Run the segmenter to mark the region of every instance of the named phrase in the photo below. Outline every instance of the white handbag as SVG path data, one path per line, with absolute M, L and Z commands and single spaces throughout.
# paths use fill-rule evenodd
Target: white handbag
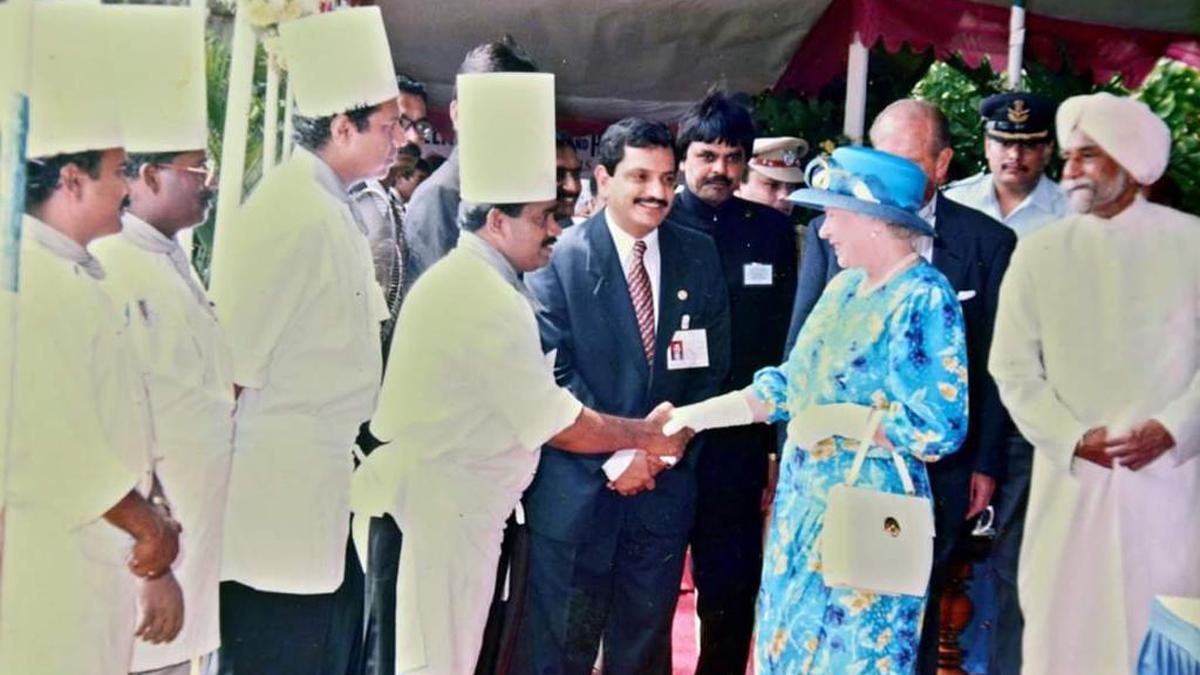
M 927 498 L 915 496 L 915 490 L 905 462 L 894 449 L 891 454 L 906 494 L 893 494 L 871 488 L 853 487 L 884 412 L 876 410 L 867 419 L 866 427 L 858 437 L 859 444 L 854 461 L 844 484 L 838 484 L 829 489 L 820 542 L 821 567 L 825 584 L 831 587 L 853 588 L 883 594 L 925 596 L 932 563 L 934 527 L 931 501 Z

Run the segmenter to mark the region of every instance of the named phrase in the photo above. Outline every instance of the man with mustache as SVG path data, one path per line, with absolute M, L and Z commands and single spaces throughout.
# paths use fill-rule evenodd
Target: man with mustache
M 728 370 L 729 304 L 717 251 L 710 237 L 666 220 L 677 175 L 671 131 L 664 125 L 630 117 L 609 127 L 600 140 L 594 176 L 607 208 L 563 234 L 549 265 L 526 279 L 540 306 L 539 321 L 544 348 L 555 353 L 556 379 L 585 404 L 603 413 L 642 417 L 665 400 L 679 406 L 718 392 Z M 544 449 L 537 472 L 524 497 L 530 532 L 529 585 L 512 673 L 524 675 L 588 675 L 602 641 L 605 673 L 670 673 L 672 621 L 695 504 L 697 447 L 669 471 L 639 450 L 626 449 L 609 457 L 571 454 L 553 442 Z
M 557 132 L 556 137 L 556 161 L 557 203 L 555 216 L 562 228 L 567 228 L 574 224 L 573 218 L 577 201 L 581 193 L 581 170 L 582 166 L 570 136 L 564 132 Z
M 788 218 L 773 208 L 735 196 L 752 155 L 756 129 L 748 111 L 723 91 L 714 91 L 693 106 L 681 118 L 676 146 L 686 185 L 676 197 L 668 221 L 712 236 L 717 245 L 731 306 L 731 369 L 722 391 L 748 387 L 756 370 L 777 363 L 785 341 L 796 284 L 797 266 L 795 232 Z M 773 498 L 775 469 L 775 432 L 767 425 L 711 431 L 697 463 L 697 513 L 690 540 L 700 622 L 700 647 L 697 675 L 743 672 L 748 658 L 754 618 L 754 604 L 761 576 L 763 519 Z
M 220 674 L 225 675 L 339 675 L 358 664 L 362 640 L 363 574 L 349 535 L 351 520 L 349 501 L 356 432 L 375 410 L 382 372 L 379 326 L 390 314 L 375 276 L 365 229 L 352 213 L 349 185 L 384 173 L 394 157 L 399 116 L 395 76 L 380 10 L 373 6 L 312 15 L 281 24 L 280 35 L 295 101 L 293 154 L 264 178 L 231 219 L 217 230 L 211 292 L 232 349 L 234 380 L 239 387 L 222 571 Z
M 120 99 L 125 109 L 126 174 L 130 184 L 130 206 L 122 218 L 122 234 L 99 241 L 94 252 L 108 270 L 108 290 L 129 319 L 128 331 L 137 348 L 153 420 L 157 453 L 162 457 L 156 471 L 171 512 L 182 526 L 183 555 L 165 577 L 141 582 L 141 639 L 135 645 L 130 672 L 158 675 L 187 675 L 192 658 L 206 660 L 219 644 L 218 591 L 226 497 L 232 453 L 234 396 L 231 354 L 214 311 L 177 234 L 204 221 L 211 201 L 214 172 L 207 154 L 204 12 L 185 8 L 113 7 L 119 13 L 127 60 L 142 76 Z
M 1043 173 L 1054 149 L 1052 132 L 1055 103 L 1047 98 L 1026 91 L 991 95 L 980 104 L 980 111 L 985 129 L 985 150 L 989 171 L 951 184 L 944 192 L 947 197 L 978 210 L 1006 225 L 1020 238 L 1063 217 L 1068 211 L 1066 199 L 1059 187 Z M 996 603 L 981 608 L 986 613 L 978 620 L 991 622 L 993 629 L 989 634 L 989 672 L 995 674 L 1016 673 L 1020 671 L 1022 620 L 1017 594 L 1017 565 L 1028 497 L 1034 447 L 1013 428 L 1004 452 L 1004 470 L 993 497 L 995 538 L 989 556 L 991 574 L 976 576 L 976 584 L 991 583 Z
M 1200 508 L 1200 218 L 1145 201 L 1139 188 L 1154 183 L 1166 170 L 1172 143 L 1168 126 L 1144 104 L 1133 99 L 1100 93 L 1066 99 L 1057 111 L 1057 137 L 1065 161 L 1062 186 L 1075 213 L 1022 239 L 1002 284 L 989 367 L 1016 425 L 1035 447 L 1026 529 L 1020 553 L 1019 592 L 1025 623 L 1022 672 L 1034 675 L 1057 673 L 1132 673 L 1156 595 L 1200 597 L 1200 533 L 1194 520 Z

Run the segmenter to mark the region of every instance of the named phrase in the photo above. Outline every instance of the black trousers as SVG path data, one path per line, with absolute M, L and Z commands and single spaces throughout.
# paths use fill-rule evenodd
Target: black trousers
M 363 600 L 363 576 L 352 540 L 346 546 L 345 575 L 341 586 L 332 593 L 306 595 L 266 592 L 232 581 L 220 584 L 220 615 L 222 644 L 218 653 L 218 675 L 356 675 L 361 669 Z
M 727 675 L 744 673 L 749 657 L 755 617 L 755 604 L 762 574 L 763 548 L 763 518 L 761 503 L 766 467 L 755 461 L 760 453 L 764 458 L 773 438 L 771 433 L 766 435 L 730 437 L 735 442 L 706 446 L 697 463 L 698 494 L 696 518 L 690 537 L 693 576 L 697 593 L 697 614 L 700 621 L 700 647 L 695 675 Z
M 1009 441 L 1005 478 L 999 485 L 994 501 L 996 535 L 990 556 L 995 578 L 995 615 L 990 647 L 988 675 L 1019 675 L 1022 659 L 1023 616 L 1019 605 L 1017 585 L 1018 558 L 1024 529 L 1025 514 L 1028 502 L 1033 458 L 1033 447 L 1022 437 L 1015 435 Z
M 947 464 L 935 463 L 927 465 L 934 504 L 935 530 L 933 563 L 918 652 L 917 673 L 924 675 L 936 675 L 939 637 L 939 612 L 940 598 L 947 581 L 952 555 L 966 528 L 965 516 L 969 505 L 971 467 L 966 464 Z
M 366 597 L 366 616 L 365 639 L 363 659 L 365 675 L 394 675 L 395 664 L 396 592 L 399 559 L 402 546 L 402 534 L 392 517 L 387 515 L 371 519 L 369 526 L 369 553 L 365 587 Z

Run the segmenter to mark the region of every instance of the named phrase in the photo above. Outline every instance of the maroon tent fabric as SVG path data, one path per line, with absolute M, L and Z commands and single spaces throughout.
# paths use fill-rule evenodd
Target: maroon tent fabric
M 774 90 L 794 90 L 811 95 L 846 72 L 847 48 L 855 30 L 864 44 L 872 47 L 881 41 L 885 48 L 894 54 L 904 43 L 921 52 L 933 48 L 938 60 L 958 54 L 973 68 L 987 58 L 998 73 L 1007 67 L 1010 10 L 1005 7 L 958 0 L 834 0 L 816 26 L 805 36 L 787 69 L 774 86 Z M 1169 56 L 1200 68 L 1200 43 L 1194 35 L 1094 25 L 1026 13 L 1025 62 L 1040 62 L 1055 70 L 1062 66 L 1064 51 L 1073 67 L 1081 72 L 1091 70 L 1096 81 L 1103 83 L 1119 72 L 1126 86 L 1134 89 L 1144 80 L 1160 57 Z

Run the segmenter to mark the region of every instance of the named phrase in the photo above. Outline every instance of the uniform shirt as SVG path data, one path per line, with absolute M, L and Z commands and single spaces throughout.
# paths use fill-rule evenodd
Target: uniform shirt
M 493 592 L 504 522 L 533 478 L 544 442 L 574 423 L 583 405 L 554 381 L 553 354 L 544 355 L 530 296 L 507 260 L 476 234 L 463 231 L 456 249 L 435 265 L 416 284 L 400 312 L 379 409 L 370 429 L 378 438 L 391 441 L 372 452 L 355 476 L 355 510 L 359 517 L 391 513 L 405 536 L 397 586 L 396 672 L 469 673 L 475 666 Z
M 1049 223 L 1066 216 L 1069 211 L 1067 199 L 1055 182 L 1042 174 L 1035 189 L 1014 209 L 1006 216 L 1002 216 L 991 173 L 982 173 L 950 184 L 944 191 L 947 197 L 984 213 L 1011 228 L 1021 238 Z
M 129 212 L 122 219 L 122 234 L 98 241 L 92 248 L 107 270 L 105 285 L 124 315 L 130 318 L 129 332 L 135 346 L 153 414 L 157 452 L 161 457 L 155 468 L 175 518 L 181 523 L 180 554 L 172 567 L 183 592 L 186 620 L 178 636 L 169 643 L 153 644 L 139 640 L 134 648 L 133 672 L 162 668 L 213 651 L 219 644 L 218 587 L 221 557 L 222 528 L 232 452 L 234 398 L 231 355 L 212 307 L 180 244 Z
M 136 616 L 136 577 L 125 567 L 133 540 L 128 534 L 104 520 L 103 515 L 134 488 L 148 488 L 153 437 L 141 378 L 126 334 L 128 317 L 114 307 L 102 286 L 103 268 L 82 246 L 33 217 L 25 216 L 21 246 L 13 426 L 8 460 L 4 547 L 0 591 L 0 673 L 128 673 Z
M 232 348 L 235 383 L 247 388 L 240 394 L 236 419 L 235 451 L 228 502 L 223 576 L 263 591 L 304 594 L 333 592 L 342 581 L 349 522 L 349 493 L 353 443 L 359 426 L 374 412 L 381 374 L 380 326 L 389 314 L 375 277 L 368 242 L 350 209 L 349 197 L 333 170 L 312 153 L 297 147 L 291 158 L 267 176 L 231 221 L 223 225 L 215 249 L 211 294 Z

